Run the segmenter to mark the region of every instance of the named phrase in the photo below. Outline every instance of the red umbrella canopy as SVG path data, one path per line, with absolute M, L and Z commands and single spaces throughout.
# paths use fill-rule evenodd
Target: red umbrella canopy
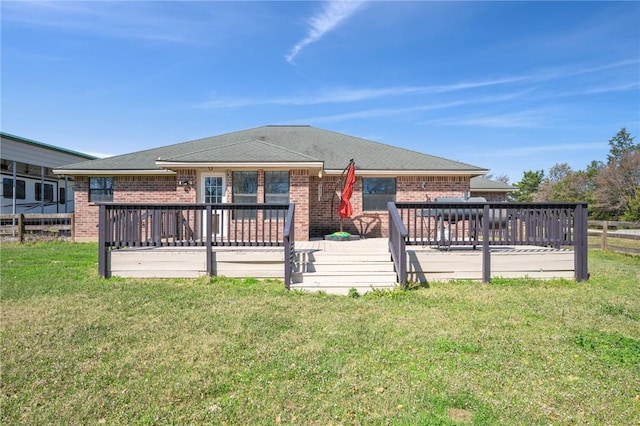
M 349 218 L 353 213 L 353 209 L 351 204 L 350 199 L 353 193 L 353 187 L 356 181 L 355 170 L 355 163 L 352 161 L 348 167 L 344 187 L 342 192 L 341 201 L 338 211 L 339 215 L 343 218 Z

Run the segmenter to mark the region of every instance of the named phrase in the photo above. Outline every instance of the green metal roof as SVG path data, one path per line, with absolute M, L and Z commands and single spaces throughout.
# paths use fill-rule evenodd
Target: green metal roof
M 459 172 L 467 174 L 485 174 L 487 170 L 479 167 L 364 139 L 346 135 L 309 126 L 265 126 L 161 147 L 117 156 L 74 164 L 59 168 L 58 170 L 90 171 L 127 170 L 163 170 L 162 163 L 217 163 L 296 162 L 324 162 L 324 170 L 342 170 L 350 159 L 354 159 L 359 170 L 391 171 L 426 171 Z
M 0 137 L 31 145 L 55 151 L 62 153 L 84 158 L 89 159 L 94 159 L 98 158 L 96 156 L 52 145 L 40 142 L 26 138 L 18 136 L 4 132 L 0 132 Z

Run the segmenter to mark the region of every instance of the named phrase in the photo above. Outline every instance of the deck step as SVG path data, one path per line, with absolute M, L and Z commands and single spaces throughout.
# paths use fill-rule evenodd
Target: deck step
M 365 274 L 394 273 L 393 263 L 389 262 L 346 262 L 342 263 L 328 262 L 308 262 L 308 263 L 299 263 L 300 272 L 307 273 L 333 272 L 340 273 L 358 273 L 361 275 Z
M 391 284 L 396 281 L 396 276 L 395 272 L 360 272 L 362 271 L 338 272 L 329 271 L 325 272 L 305 272 L 301 273 L 303 282 L 306 283 L 334 285 L 341 284 L 341 285 L 350 284 L 361 283 L 365 284 L 370 283 L 386 283 Z
M 351 289 L 355 289 L 360 295 L 375 289 L 392 289 L 397 286 L 397 279 L 393 264 L 390 260 L 390 256 L 385 246 L 380 246 L 357 252 L 343 252 L 312 250 L 301 250 L 296 253 L 296 261 L 298 273 L 294 274 L 294 282 L 290 288 L 307 291 L 321 291 L 332 294 L 348 294 Z

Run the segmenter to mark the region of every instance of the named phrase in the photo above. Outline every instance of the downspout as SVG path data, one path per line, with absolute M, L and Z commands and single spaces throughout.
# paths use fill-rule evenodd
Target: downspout
M 12 202 L 12 214 L 14 215 L 12 221 L 12 236 L 15 237 L 16 219 L 15 217 L 16 213 L 17 180 L 17 162 L 13 160 L 12 164 L 13 176 L 12 189 L 13 187 Z
M 68 202 L 67 204 L 68 196 L 68 176 L 65 176 L 64 179 L 64 192 L 65 196 L 64 205 L 64 213 L 68 213 Z
M 41 204 L 41 213 L 44 214 L 45 204 L 45 196 L 44 198 L 45 192 L 44 184 L 45 172 L 45 167 L 41 165 L 41 183 L 40 194 L 41 200 L 40 198 Z

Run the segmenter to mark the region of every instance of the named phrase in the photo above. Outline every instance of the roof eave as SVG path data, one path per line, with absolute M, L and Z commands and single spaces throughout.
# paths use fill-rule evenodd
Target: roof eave
M 176 175 L 175 171 L 164 169 L 101 169 L 97 170 L 77 169 L 54 169 L 53 173 L 58 175 L 79 176 L 102 176 L 125 175 Z
M 324 162 L 319 161 L 315 162 L 182 162 L 157 160 L 156 165 L 160 167 L 169 168 L 223 168 L 244 169 L 248 168 L 253 169 L 278 168 L 285 168 L 289 169 L 298 168 L 302 169 L 323 170 L 324 168 Z
M 517 188 L 507 189 L 509 188 L 495 188 L 491 189 L 483 188 L 478 188 L 470 187 L 471 191 L 492 193 L 508 193 L 517 191 Z
M 395 176 L 466 176 L 473 177 L 483 175 L 489 172 L 489 170 L 411 170 L 386 170 L 364 169 L 360 169 L 356 168 L 356 175 Z M 327 169 L 324 171 L 326 175 L 338 175 L 343 173 L 343 170 Z

